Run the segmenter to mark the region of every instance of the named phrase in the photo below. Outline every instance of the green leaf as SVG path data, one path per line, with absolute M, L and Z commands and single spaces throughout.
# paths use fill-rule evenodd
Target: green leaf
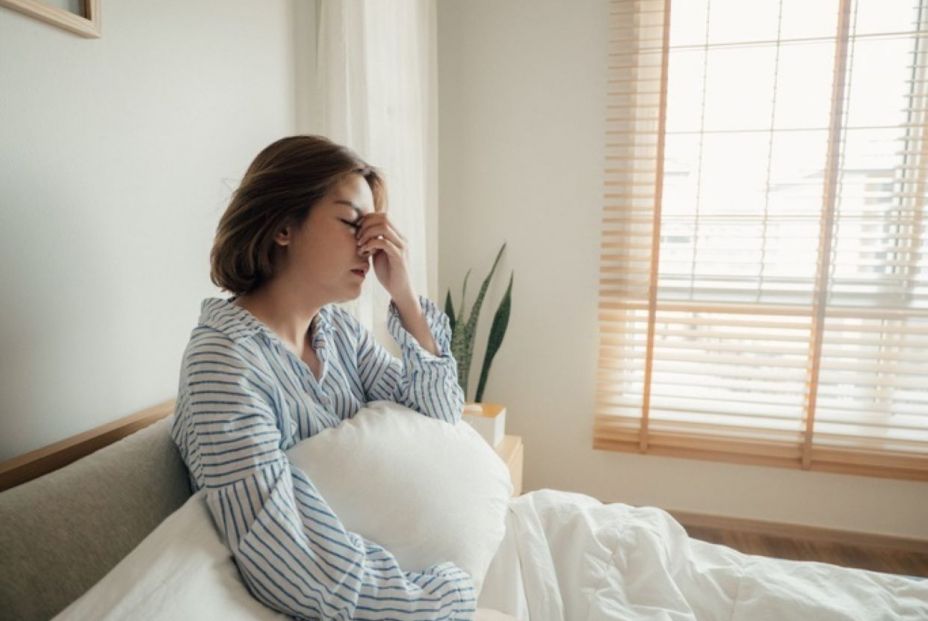
M 451 346 L 451 352 L 457 362 L 458 382 L 461 387 L 466 400 L 468 382 L 468 376 L 471 353 L 469 351 L 467 343 L 473 340 L 469 332 L 467 324 L 457 321 L 456 328 L 452 333 Z
M 470 274 L 472 270 L 469 269 L 466 273 L 464 279 L 462 289 L 462 295 L 460 308 L 461 312 L 460 320 L 464 322 L 464 314 L 466 310 L 466 292 L 468 279 Z
M 477 322 L 482 304 L 491 280 L 506 246 L 505 242 L 500 249 L 489 273 L 482 283 L 474 304 L 462 329 L 459 328 L 461 341 L 459 345 L 463 360 L 458 359 L 459 375 L 459 382 L 463 379 L 462 385 L 465 389 L 465 398 L 472 355 Z M 454 343 L 454 338 L 452 338 L 452 346 Z M 452 351 L 456 357 L 457 352 Z M 462 313 L 464 307 L 462 301 Z
M 490 367 L 494 358 L 502 343 L 509 321 L 511 306 L 511 296 L 514 274 L 511 273 L 510 280 L 506 291 L 494 316 L 488 338 L 487 346 L 476 393 L 475 402 L 481 402 Z
M 449 288 L 446 294 L 445 305 L 444 310 L 449 319 L 449 323 L 451 332 L 453 333 L 455 329 L 455 323 L 456 323 L 454 311 L 453 304 Z

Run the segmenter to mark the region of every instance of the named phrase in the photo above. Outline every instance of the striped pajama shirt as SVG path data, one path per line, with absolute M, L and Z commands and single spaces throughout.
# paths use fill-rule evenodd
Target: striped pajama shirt
M 456 379 L 456 364 L 451 352 L 448 319 L 432 301 L 420 296 L 420 303 L 441 355 L 432 356 L 403 328 L 394 304 L 388 310 L 388 329 L 402 350 L 402 360 L 393 357 L 347 312 L 335 306 L 322 307 L 311 327 L 312 344 L 321 364 L 320 379 L 262 323 L 230 299 L 208 298 L 183 356 L 172 436 L 187 466 L 194 490 L 204 489 L 209 509 L 251 593 L 272 608 L 297 618 L 394 620 L 471 619 L 476 605 L 472 578 L 450 562 L 415 572 L 404 572 L 388 550 L 345 529 L 307 475 L 290 463 L 284 452 L 299 441 L 353 416 L 368 400 L 391 400 L 453 424 L 461 417 L 463 395 Z

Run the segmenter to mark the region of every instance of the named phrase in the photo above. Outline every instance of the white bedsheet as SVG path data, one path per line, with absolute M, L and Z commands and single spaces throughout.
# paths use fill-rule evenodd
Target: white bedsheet
M 672 516 L 656 508 L 637 508 L 622 504 L 605 505 L 588 496 L 543 489 L 512 500 L 507 521 L 507 533 L 486 578 L 478 605 L 503 611 L 518 618 L 539 621 L 646 620 L 757 621 L 928 620 L 928 581 L 819 563 L 789 561 L 742 554 L 729 548 L 690 539 Z

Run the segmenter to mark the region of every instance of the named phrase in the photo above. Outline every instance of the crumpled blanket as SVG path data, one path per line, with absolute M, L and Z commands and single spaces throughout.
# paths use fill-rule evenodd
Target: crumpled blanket
M 491 566 L 478 603 L 530 621 L 657 620 L 690 621 L 777 621 L 928 620 L 928 580 L 847 568 L 823 563 L 791 561 L 744 554 L 727 547 L 690 539 L 680 524 L 664 511 L 654 508 L 602 503 L 586 495 L 542 489 L 512 500 L 507 518 L 507 534 Z

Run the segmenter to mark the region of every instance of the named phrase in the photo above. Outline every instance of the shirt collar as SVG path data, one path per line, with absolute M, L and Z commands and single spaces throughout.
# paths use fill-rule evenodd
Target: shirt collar
M 266 338 L 280 339 L 274 332 L 245 309 L 233 303 L 237 296 L 225 299 L 219 298 L 206 298 L 201 305 L 201 314 L 199 320 L 200 325 L 212 328 L 226 335 L 236 343 L 258 334 L 263 334 Z M 324 343 L 324 337 L 330 333 L 333 328 L 328 305 L 319 310 L 310 327 L 313 335 L 313 346 Z

